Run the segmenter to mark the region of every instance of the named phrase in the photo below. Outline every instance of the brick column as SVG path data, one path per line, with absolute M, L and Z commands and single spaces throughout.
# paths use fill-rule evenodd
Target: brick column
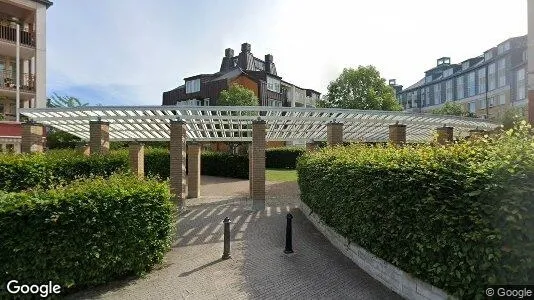
M 437 142 L 442 145 L 449 143 L 451 143 L 453 140 L 453 127 L 447 127 L 446 126 L 442 127 L 436 128 L 437 136 Z
M 473 129 L 469 131 L 469 139 L 473 139 L 475 138 L 482 137 L 484 135 L 485 131 L 477 128 L 478 129 Z
M 389 141 L 394 144 L 397 145 L 406 143 L 406 125 L 397 123 L 396 124 L 390 125 L 389 126 Z
M 108 154 L 110 145 L 109 140 L 109 122 L 105 122 L 98 120 L 100 121 L 90 121 L 90 139 L 89 143 L 90 149 L 90 154 Z
M 266 122 L 263 120 L 255 120 L 252 125 L 253 129 L 252 156 L 252 205 L 252 209 L 257 210 L 263 210 L 265 207 L 265 198 L 266 194 L 265 187 L 265 155 L 266 139 L 265 141 L 266 133 Z
M 32 122 L 22 123 L 22 129 L 21 152 L 24 153 L 32 153 L 36 152 L 41 153 L 43 152 L 43 143 L 44 127 L 40 124 Z
M 343 143 L 343 124 L 334 121 L 327 124 L 327 138 L 328 146 L 330 146 L 339 145 Z
M 188 198 L 200 198 L 200 191 L 201 169 L 201 148 L 200 144 L 196 143 L 189 144 L 187 156 L 188 158 L 188 179 L 187 183 L 188 189 Z
M 183 210 L 185 208 L 186 190 L 187 187 L 186 182 L 186 128 L 186 123 L 182 120 L 171 120 L 170 129 L 170 190 L 173 195 L 173 201 L 177 206 L 179 210 Z
M 129 144 L 129 159 L 130 167 L 133 173 L 137 175 L 140 179 L 144 177 L 144 144 L 136 142 L 133 142 Z
M 253 174 L 253 151 L 252 142 L 248 147 L 249 165 L 249 196 L 252 200 L 252 192 Z
M 86 156 L 89 156 L 90 154 L 90 148 L 88 144 L 85 144 L 77 146 L 77 151 L 82 154 Z

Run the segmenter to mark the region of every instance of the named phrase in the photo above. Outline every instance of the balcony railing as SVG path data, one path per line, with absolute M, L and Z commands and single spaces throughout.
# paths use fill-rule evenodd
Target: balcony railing
M 6 40 L 12 42 L 16 42 L 16 28 L 8 27 L 10 26 L 0 25 L 0 39 Z M 35 47 L 35 35 L 36 34 L 21 30 L 20 33 L 20 41 L 21 45 L 32 47 Z
M 16 85 L 15 74 L 10 71 L 0 71 L 0 89 L 5 89 L 16 90 Z M 21 91 L 31 92 L 35 92 L 35 75 L 26 73 L 21 73 L 20 86 Z

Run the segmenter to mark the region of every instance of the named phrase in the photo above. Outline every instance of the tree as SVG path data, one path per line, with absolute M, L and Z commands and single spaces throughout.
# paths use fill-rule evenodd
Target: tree
M 431 111 L 432 114 L 445 115 L 459 116 L 468 117 L 477 117 L 472 113 L 466 110 L 466 109 L 462 104 L 454 102 L 446 102 L 442 107 L 435 109 Z
M 318 107 L 331 108 L 339 108 L 369 110 L 377 110 L 398 111 L 402 110 L 402 106 L 397 102 L 394 89 L 386 84 L 386 80 L 380 77 L 380 74 L 374 66 L 360 66 L 356 69 L 350 68 L 345 68 L 339 77 L 328 85 L 328 91 L 324 98 L 318 102 Z
M 513 128 L 522 121 L 527 119 L 527 115 L 526 117 L 525 112 L 522 108 L 516 107 L 511 107 L 507 109 L 503 112 L 503 114 L 499 117 L 498 121 L 502 123 L 504 131 Z
M 220 93 L 218 101 L 218 106 L 257 106 L 259 102 L 254 92 L 236 83 L 234 83 L 228 90 L 224 90 Z
M 56 93 L 53 93 L 53 95 L 47 99 L 47 107 L 73 107 L 88 106 L 88 103 L 82 103 L 78 98 L 70 96 L 61 96 Z

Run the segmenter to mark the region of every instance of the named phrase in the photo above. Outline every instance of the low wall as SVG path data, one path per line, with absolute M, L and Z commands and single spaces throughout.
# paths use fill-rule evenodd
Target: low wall
M 442 290 L 415 278 L 391 264 L 375 256 L 371 253 L 355 244 L 351 243 L 344 237 L 337 233 L 331 228 L 323 223 L 318 215 L 312 213 L 309 207 L 304 203 L 300 201 L 300 208 L 308 220 L 338 249 L 345 255 L 371 276 L 399 295 L 407 299 L 427 300 L 442 299 L 453 299 Z

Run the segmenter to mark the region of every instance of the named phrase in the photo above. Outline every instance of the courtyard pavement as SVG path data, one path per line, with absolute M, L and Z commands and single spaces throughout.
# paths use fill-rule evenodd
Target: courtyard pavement
M 402 299 L 392 292 L 364 272 L 329 243 L 304 216 L 298 208 L 299 191 L 296 182 L 268 183 L 266 209 L 260 212 L 250 211 L 246 197 L 248 193 L 248 181 L 202 176 L 201 198 L 188 201 L 188 210 L 182 213 L 178 221 L 178 232 L 171 251 L 167 254 L 162 264 L 142 278 L 126 279 L 68 296 L 72 299 L 279 299 Z M 221 260 L 223 245 L 223 217 L 231 218 L 231 259 Z M 284 255 L 286 215 L 289 211 L 293 216 L 293 254 Z

